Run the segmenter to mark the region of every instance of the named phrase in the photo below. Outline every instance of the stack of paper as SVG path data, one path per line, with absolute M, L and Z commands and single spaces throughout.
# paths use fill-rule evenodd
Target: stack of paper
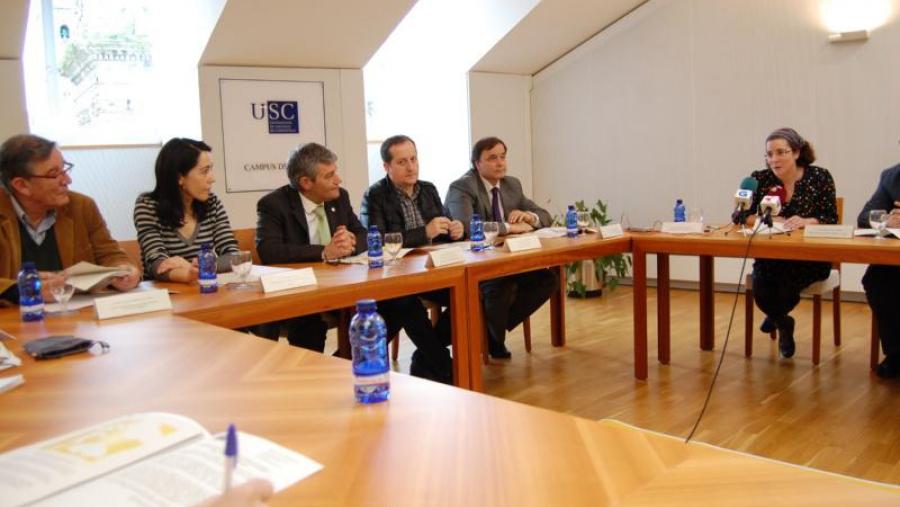
M 129 270 L 118 267 L 113 267 L 99 266 L 88 262 L 82 261 L 67 269 L 68 280 L 78 291 L 87 292 L 96 287 L 106 285 L 112 278 L 129 274 Z

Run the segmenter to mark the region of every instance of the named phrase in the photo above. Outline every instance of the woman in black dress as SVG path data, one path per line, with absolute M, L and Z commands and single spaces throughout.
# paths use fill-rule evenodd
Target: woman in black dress
M 765 158 L 768 169 L 753 172 L 752 176 L 759 182 L 751 210 L 756 210 L 763 198 L 768 195 L 779 195 L 782 199 L 782 210 L 773 221 L 778 222 L 788 231 L 801 229 L 810 224 L 835 224 L 838 220 L 834 182 L 828 170 L 810 164 L 816 160 L 812 145 L 791 128 L 782 128 L 773 132 L 767 137 Z M 826 279 L 829 275 L 831 267 L 830 263 L 818 262 L 756 259 L 753 269 L 753 280 L 754 298 L 757 305 L 766 315 L 761 327 L 762 332 L 770 332 L 777 328 L 779 332 L 779 349 L 782 356 L 788 358 L 793 356 L 795 349 L 793 336 L 794 320 L 789 314 L 799 302 L 801 291 L 814 282 Z M 747 212 L 745 218 L 747 225 L 754 225 L 757 216 Z

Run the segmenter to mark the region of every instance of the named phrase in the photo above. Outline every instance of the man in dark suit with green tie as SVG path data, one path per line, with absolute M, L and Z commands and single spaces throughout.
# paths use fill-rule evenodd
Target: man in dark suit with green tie
M 519 179 L 507 175 L 506 144 L 496 136 L 479 140 L 473 147 L 471 156 L 472 168 L 450 186 L 446 200 L 451 216 L 461 221 L 468 237 L 470 221 L 473 213 L 479 213 L 484 220 L 497 221 L 500 225 L 500 235 L 523 233 L 551 225 L 552 221 L 549 213 L 524 195 Z M 489 336 L 489 354 L 495 358 L 505 359 L 512 356 L 505 345 L 505 331 L 515 328 L 542 305 L 558 287 L 559 279 L 548 268 L 481 282 L 482 303 Z
M 291 153 L 287 163 L 288 184 L 264 196 L 257 204 L 258 219 L 256 240 L 258 253 L 264 264 L 328 261 L 366 251 L 366 231 L 354 212 L 347 191 L 341 188 L 336 155 L 324 146 L 310 142 Z M 412 295 L 378 302 L 378 310 L 387 324 L 389 338 L 403 328 L 417 347 L 438 348 L 443 347 L 419 300 Z M 289 326 L 288 339 L 291 344 L 319 351 L 324 351 L 327 326 L 318 313 L 292 319 Z M 423 377 L 452 384 L 452 367 L 447 356 L 446 363 L 417 365 L 413 373 Z M 377 294 L 367 295 L 377 299 Z

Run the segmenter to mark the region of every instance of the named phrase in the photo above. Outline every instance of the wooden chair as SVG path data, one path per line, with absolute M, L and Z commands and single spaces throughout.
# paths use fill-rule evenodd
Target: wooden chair
M 834 342 L 835 346 L 840 346 L 841 342 L 840 298 L 840 263 L 835 263 L 827 279 L 813 283 L 801 292 L 802 296 L 813 297 L 813 320 L 812 363 L 818 365 L 820 361 L 821 323 L 821 306 L 822 296 L 831 291 L 833 306 L 833 314 Z M 754 307 L 752 274 L 747 274 L 745 281 L 745 357 L 752 356 L 753 325 Z M 837 197 L 836 202 L 838 217 L 838 224 L 842 223 L 843 213 L 843 197 Z M 771 340 L 777 339 L 777 330 L 770 333 Z

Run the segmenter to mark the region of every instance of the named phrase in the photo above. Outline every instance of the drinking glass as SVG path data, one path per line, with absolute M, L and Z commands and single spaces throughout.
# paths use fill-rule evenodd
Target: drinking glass
M 398 263 L 397 255 L 402 248 L 403 238 L 401 232 L 394 232 L 384 234 L 383 253 L 388 257 L 387 264 L 390 265 L 394 265 Z
M 586 211 L 578 211 L 577 214 L 577 223 L 579 230 L 579 232 L 583 234 L 586 233 L 587 229 L 590 224 L 590 212 Z
M 885 233 L 887 214 L 886 210 L 880 209 L 876 209 L 869 212 L 869 222 L 872 228 L 877 231 L 876 239 L 884 239 Z
M 485 249 L 493 249 L 494 242 L 498 235 L 500 230 L 499 223 L 494 221 L 483 222 L 483 230 L 485 238 Z
M 61 305 L 61 310 L 55 314 L 59 315 L 64 315 L 72 313 L 68 307 L 68 303 L 75 291 L 75 287 L 62 276 L 60 276 L 51 284 L 50 289 L 52 295 L 55 301 Z
M 243 250 L 235 252 L 229 254 L 229 261 L 232 271 L 238 278 L 238 283 L 229 284 L 229 289 L 245 289 L 253 287 L 246 281 L 252 270 L 252 257 L 250 251 Z
M 689 210 L 687 221 L 690 222 L 698 222 L 702 224 L 704 223 L 704 217 L 702 208 L 693 208 Z

